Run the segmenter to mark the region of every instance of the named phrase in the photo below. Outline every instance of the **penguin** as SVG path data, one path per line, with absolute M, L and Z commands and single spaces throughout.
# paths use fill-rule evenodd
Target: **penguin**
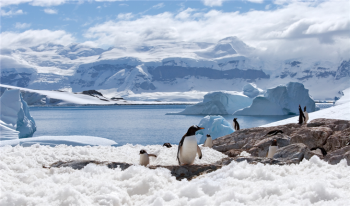
M 240 128 L 239 124 L 236 117 L 235 119 L 234 117 L 233 122 L 234 129 L 237 130 L 235 131 L 240 130 Z
M 205 147 L 207 147 L 212 148 L 213 146 L 212 138 L 209 133 L 208 135 L 207 133 L 207 137 L 203 145 Z
M 277 144 L 277 140 L 275 139 L 274 139 L 269 147 L 267 158 L 273 158 L 273 157 L 276 152 L 278 148 Z
M 306 125 L 309 119 L 309 116 L 307 111 L 306 110 L 306 105 L 304 108 L 304 113 L 303 111 L 305 118 L 305 122 L 304 122 Z
M 164 146 L 168 148 L 172 147 L 173 146 L 169 143 L 164 143 L 163 146 L 164 148 Z
M 305 122 L 305 117 L 300 105 L 299 106 L 299 122 L 298 122 L 300 125 L 303 124 L 304 120 Z
M 140 155 L 139 153 L 140 157 L 140 165 L 145 166 L 147 166 L 149 163 L 149 156 L 152 156 L 157 157 L 157 156 L 153 154 L 148 154 L 145 150 L 141 149 L 143 150 L 140 150 Z
M 179 163 L 179 165 L 183 164 L 184 165 L 189 165 L 193 164 L 194 161 L 196 156 L 196 151 L 198 154 L 200 160 L 202 158 L 202 154 L 197 142 L 195 135 L 196 131 L 203 129 L 205 128 L 200 127 L 196 126 L 198 125 L 192 125 L 188 130 L 186 134 L 184 135 L 179 143 L 177 155 L 177 159 Z
M 280 133 L 282 134 L 284 132 L 281 130 L 273 130 L 269 132 L 264 136 L 268 136 L 268 135 L 272 136 L 276 135 Z

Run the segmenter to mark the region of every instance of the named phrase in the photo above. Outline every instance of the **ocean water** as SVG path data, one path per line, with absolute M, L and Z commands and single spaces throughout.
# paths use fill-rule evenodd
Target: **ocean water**
M 62 107 L 30 107 L 30 113 L 36 121 L 37 129 L 33 137 L 46 135 L 53 136 L 64 135 L 62 136 L 79 135 L 94 136 L 106 138 L 116 141 L 120 146 L 128 143 L 145 145 L 162 144 L 166 142 L 173 144 L 177 144 L 191 125 L 199 124 L 200 120 L 207 115 L 166 115 L 166 113 L 181 112 L 187 105 L 132 105 L 130 106 L 106 106 Z M 254 127 L 291 117 L 292 116 L 236 116 L 242 129 Z M 230 115 L 222 115 L 227 121 L 232 122 L 234 116 Z

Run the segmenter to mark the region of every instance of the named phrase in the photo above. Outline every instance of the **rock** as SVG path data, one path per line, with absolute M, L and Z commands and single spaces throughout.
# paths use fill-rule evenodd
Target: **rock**
M 299 143 L 295 143 L 297 144 L 292 144 L 282 148 L 278 149 L 273 157 L 274 158 L 280 158 L 290 160 L 294 159 L 298 159 L 300 162 L 304 157 L 305 153 L 310 151 L 310 150 L 305 144 Z
M 318 118 L 320 119 L 315 119 L 311 121 L 307 125 L 307 127 L 328 127 L 333 131 L 340 131 L 344 130 L 348 128 L 350 128 L 350 121 L 346 120 L 330 119 L 322 118 Z
M 291 138 L 290 142 L 291 144 L 298 143 L 302 143 L 306 145 L 310 148 L 318 147 L 322 147 L 326 142 L 327 138 L 334 132 L 328 127 L 304 127 L 295 132 L 291 134 Z
M 329 152 L 340 149 L 341 148 L 346 146 L 350 141 L 350 128 L 348 128 L 342 131 L 337 131 L 329 137 L 328 138 L 326 143 L 324 146 L 325 150 Z
M 262 157 L 266 157 L 269 149 L 269 147 L 274 139 L 275 139 L 277 140 L 277 144 L 279 148 L 289 145 L 290 141 L 290 137 L 286 135 L 282 134 L 278 134 L 264 139 L 258 142 L 250 149 L 247 151 L 253 156 Z
M 348 165 L 350 166 L 350 145 L 348 146 L 346 146 L 340 149 L 339 149 L 327 154 L 324 158 L 324 160 L 328 162 L 330 164 L 335 165 L 333 164 L 338 164 L 342 159 L 346 159 Z
M 241 149 L 232 149 L 227 151 L 223 154 L 229 155 L 227 156 L 231 157 L 235 157 L 241 154 L 242 151 L 245 151 Z
M 323 152 L 321 152 L 317 150 L 311 150 L 313 151 L 309 151 L 305 152 L 304 158 L 308 160 L 313 156 L 315 155 L 319 157 L 321 159 L 325 158 L 324 157 L 322 153 Z
M 284 165 L 297 164 L 300 162 L 299 159 L 296 158 L 292 159 L 277 159 L 269 158 L 257 157 L 253 157 L 249 156 L 251 157 L 237 157 L 233 159 L 238 162 L 246 161 L 251 164 L 255 164 L 259 163 L 273 165 Z
M 97 96 L 103 96 L 102 93 L 99 92 L 95 90 L 86 90 L 88 91 L 83 91 L 82 94 L 93 96 L 99 95 Z

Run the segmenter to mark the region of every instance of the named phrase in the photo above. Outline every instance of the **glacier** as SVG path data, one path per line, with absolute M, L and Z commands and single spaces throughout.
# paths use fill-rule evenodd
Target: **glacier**
M 309 113 L 315 111 L 316 105 L 314 101 L 310 96 L 307 89 L 305 89 L 304 85 L 300 83 L 296 82 L 290 82 L 285 86 L 281 85 L 271 89 L 268 89 L 264 95 L 254 98 L 252 105 L 249 107 L 236 111 L 233 115 L 294 115 L 298 114 L 298 105 L 301 105 L 302 108 L 307 107 L 307 112 Z
M 249 97 L 250 98 L 255 98 L 255 97 L 264 93 L 264 91 L 256 86 L 254 83 L 250 83 L 246 84 L 243 88 L 243 94 Z
M 251 99 L 240 92 L 232 91 L 217 91 L 215 92 L 210 92 L 205 95 L 204 96 L 203 102 L 198 103 L 194 105 L 189 106 L 183 111 L 175 114 L 210 114 L 214 115 L 223 114 L 231 114 L 238 110 L 246 107 L 251 105 L 253 99 Z
M 36 130 L 35 122 L 33 118 L 29 112 L 29 108 L 26 102 L 23 99 L 20 90 L 14 89 L 16 90 L 6 90 L 0 98 L 1 106 L 0 105 L 1 114 L 0 119 L 5 123 L 16 127 L 16 131 L 20 131 L 18 137 L 21 138 L 31 137 Z
M 219 137 L 224 136 L 230 134 L 234 132 L 232 125 L 221 116 L 220 115 L 216 116 L 212 116 L 208 115 L 201 119 L 201 120 L 199 124 L 197 125 L 200 127 L 204 127 L 204 129 L 203 130 L 199 130 L 196 134 L 196 138 L 197 138 L 199 144 L 203 144 L 205 141 L 207 137 L 205 135 L 210 134 L 213 140 Z

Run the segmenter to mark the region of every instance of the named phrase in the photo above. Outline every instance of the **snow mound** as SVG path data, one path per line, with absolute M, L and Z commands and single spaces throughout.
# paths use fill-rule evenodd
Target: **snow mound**
M 344 90 L 343 93 L 344 94 L 341 98 L 340 96 L 340 99 L 335 102 L 335 105 L 340 105 L 345 103 L 349 103 L 350 101 L 350 88 L 348 88 Z
M 206 129 L 200 130 L 196 133 L 197 138 L 199 135 L 199 144 L 203 144 L 205 141 L 207 137 L 205 135 L 210 134 L 213 140 L 219 137 L 224 136 L 230 134 L 234 132 L 232 125 L 221 116 L 210 116 L 208 115 L 202 119 L 198 125 L 199 127 L 203 127 Z
M 263 90 L 258 88 L 255 84 L 251 83 L 247 84 L 243 87 L 243 94 L 249 97 L 250 98 L 254 98 L 259 95 L 262 94 L 263 94 Z
M 316 106 L 314 100 L 310 96 L 307 89 L 305 89 L 303 84 L 295 82 L 291 82 L 284 86 L 278 86 L 272 89 L 268 89 L 264 96 L 259 96 L 254 99 L 251 106 L 240 110 L 235 112 L 234 115 L 294 115 L 299 113 L 298 108 L 299 104 L 303 109 L 305 105 L 309 113 L 315 111 Z
M 211 115 L 224 114 L 231 114 L 238 110 L 246 107 L 251 105 L 252 101 L 250 98 L 244 95 L 240 92 L 216 91 L 218 92 L 213 92 L 207 93 L 204 97 L 203 102 L 198 103 L 194 105 L 189 106 L 183 111 L 176 114 L 207 114 Z
M 35 137 L 19 139 L 11 140 L 0 141 L 0 146 L 10 145 L 12 146 L 19 145 L 28 147 L 29 146 L 36 144 L 52 146 L 62 145 L 75 146 L 84 146 L 89 145 L 93 146 L 97 145 L 102 146 L 109 146 L 118 144 L 114 141 L 109 139 L 99 137 L 87 136 L 38 136 L 40 137 Z
M 13 90 L 5 90 L 4 94 L 0 98 L 1 105 L 0 106 L 1 115 L 0 119 L 5 123 L 17 128 L 15 129 L 19 132 L 19 138 L 31 137 L 36 130 L 36 127 L 34 119 L 31 116 L 29 112 L 29 108 L 26 102 L 23 99 L 19 89 Z

